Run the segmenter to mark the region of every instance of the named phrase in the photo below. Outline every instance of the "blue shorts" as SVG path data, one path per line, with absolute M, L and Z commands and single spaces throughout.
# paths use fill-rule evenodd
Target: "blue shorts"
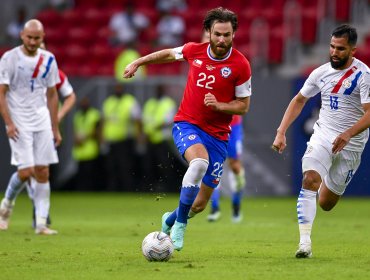
M 243 145 L 242 147 L 243 141 L 243 134 L 242 123 L 241 123 L 231 127 L 231 132 L 227 150 L 227 157 L 230 158 L 234 159 L 238 159 L 241 157 L 242 151 Z
M 212 188 L 216 188 L 218 186 L 223 170 L 223 164 L 226 158 L 227 154 L 227 141 L 223 141 L 211 136 L 195 125 L 191 124 L 187 122 L 178 122 L 174 124 L 172 132 L 173 138 L 178 150 L 183 157 L 186 150 L 193 145 L 199 143 L 203 145 L 206 149 L 208 153 L 209 159 L 209 165 L 205 175 L 202 180 L 203 183 Z

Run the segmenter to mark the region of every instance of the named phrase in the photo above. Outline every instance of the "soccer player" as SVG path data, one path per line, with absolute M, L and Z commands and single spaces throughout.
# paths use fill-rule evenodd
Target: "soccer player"
M 1 202 L 0 209 L 0 230 L 7 230 L 10 216 L 18 193 L 23 189 L 25 182 L 34 176 L 36 180 L 34 195 L 34 199 L 36 210 L 36 224 L 35 233 L 47 235 L 57 234 L 58 232 L 47 227 L 46 220 L 49 212 L 50 204 L 49 165 L 58 162 L 56 147 L 62 142 L 58 126 L 58 97 L 56 85 L 59 81 L 57 64 L 53 54 L 39 48 L 44 39 L 44 29 L 42 23 L 34 18 L 26 22 L 20 35 L 23 44 L 5 53 L 0 62 L 0 111 L 5 123 L 12 153 L 11 163 L 17 167 L 17 171 L 11 177 L 4 198 Z
M 316 212 L 316 198 L 318 194 L 318 203 L 324 211 L 329 211 L 336 205 L 359 166 L 364 147 L 368 139 L 370 122 L 370 70 L 365 64 L 354 57 L 356 50 L 357 34 L 356 29 L 349 25 L 341 25 L 332 32 L 330 44 L 330 62 L 322 65 L 311 73 L 300 91 L 292 100 L 286 110 L 276 135 L 272 148 L 281 153 L 286 149 L 286 131 L 302 110 L 308 99 L 314 96 L 320 92 L 322 101 L 319 118 L 314 125 L 314 132 L 307 144 L 307 148 L 302 160 L 302 167 L 303 177 L 302 188 L 298 197 L 297 209 L 300 238 L 299 247 L 295 255 L 298 258 L 308 258 L 312 256 L 311 239 L 311 231 Z
M 241 222 L 243 217 L 240 211 L 242 192 L 246 184 L 244 167 L 240 158 L 242 153 L 243 143 L 243 138 L 242 117 L 239 115 L 234 115 L 231 125 L 231 132 L 227 150 L 227 161 L 229 168 L 228 172 L 223 173 L 223 177 L 220 184 L 214 191 L 211 197 L 211 212 L 206 219 L 211 222 L 216 221 L 220 218 L 221 214 L 219 203 L 220 197 L 220 187 L 228 186 L 232 192 L 231 196 L 232 200 L 232 222 L 237 223 Z
M 241 115 L 246 113 L 249 109 L 251 90 L 251 70 L 248 60 L 238 51 L 232 48 L 233 39 L 238 26 L 237 15 L 231 11 L 221 7 L 208 11 L 203 22 L 203 27 L 211 35 L 208 43 L 196 43 L 190 42 L 180 47 L 161 50 L 140 58 L 134 61 L 126 67 L 124 74 L 125 78 L 133 77 L 138 68 L 143 65 L 187 60 L 189 64 L 188 78 L 183 97 L 178 111 L 174 118 L 173 135 L 174 141 L 180 153 L 189 165 L 183 178 L 178 208 L 172 212 L 165 213 L 162 218 L 162 231 L 170 235 L 176 250 L 181 250 L 183 246 L 185 230 L 189 218 L 204 210 L 213 191 L 218 186 L 226 156 L 232 115 L 236 114 Z
M 58 71 L 60 81 L 56 85 L 57 90 L 59 95 L 59 98 L 63 100 L 62 104 L 58 110 L 58 124 L 60 125 L 66 114 L 71 111 L 76 102 L 76 95 L 72 86 L 66 74 L 59 68 Z M 33 222 L 32 224 L 34 228 L 36 225 L 36 217 L 34 204 L 33 197 L 34 190 L 33 186 L 35 185 L 35 178 L 31 177 L 26 184 L 28 194 L 33 203 Z M 50 227 L 51 223 L 50 215 L 47 218 L 47 225 Z M 46 50 L 45 42 L 43 42 L 39 47 Z

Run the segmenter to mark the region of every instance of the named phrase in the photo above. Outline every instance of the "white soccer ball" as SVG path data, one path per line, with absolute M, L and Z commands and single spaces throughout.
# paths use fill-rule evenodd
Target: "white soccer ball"
M 147 235 L 144 239 L 142 243 L 142 252 L 145 258 L 149 261 L 168 261 L 171 257 L 174 251 L 174 247 L 170 236 L 160 231 L 155 231 L 157 232 L 152 232 Z

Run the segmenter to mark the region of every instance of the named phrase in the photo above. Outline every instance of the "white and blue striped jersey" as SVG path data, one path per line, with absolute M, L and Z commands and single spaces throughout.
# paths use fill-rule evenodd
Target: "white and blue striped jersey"
M 364 114 L 362 104 L 366 103 L 370 103 L 370 71 L 366 64 L 355 58 L 349 68 L 342 70 L 337 70 L 331 67 L 331 63 L 327 63 L 317 68 L 311 73 L 300 91 L 302 95 L 308 98 L 312 97 L 321 92 L 321 107 L 319 117 L 314 126 L 314 133 L 332 143 L 338 135 L 354 125 Z M 369 137 L 369 132 L 367 128 L 365 131 L 351 138 L 350 142 L 343 148 L 346 150 L 358 151 L 362 152 Z

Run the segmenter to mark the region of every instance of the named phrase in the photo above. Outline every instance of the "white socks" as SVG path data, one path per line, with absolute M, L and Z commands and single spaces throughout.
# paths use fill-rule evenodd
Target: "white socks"
M 34 189 L 34 193 L 33 197 L 36 211 L 36 227 L 45 227 L 46 225 L 46 220 L 48 216 L 49 212 L 50 204 L 50 184 L 49 182 L 45 183 L 40 183 L 36 181 L 35 182 Z
M 300 243 L 311 243 L 311 235 L 312 225 L 314 221 L 316 213 L 316 198 L 317 192 L 308 190 L 302 188 L 298 197 L 297 206 L 297 212 L 299 228 L 300 236 Z

